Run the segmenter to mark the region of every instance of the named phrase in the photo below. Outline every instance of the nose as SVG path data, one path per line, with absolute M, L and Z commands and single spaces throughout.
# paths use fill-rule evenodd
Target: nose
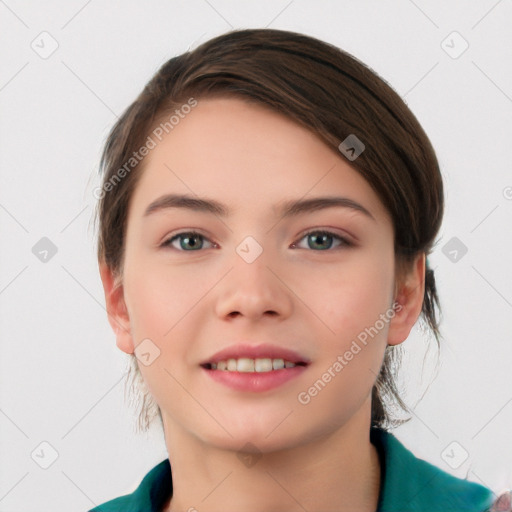
M 232 259 L 232 269 L 219 284 L 219 288 L 216 306 L 216 312 L 219 318 L 226 319 L 238 317 L 243 317 L 251 321 L 256 321 L 266 317 L 270 317 L 282 320 L 289 317 L 293 306 L 291 290 L 286 286 L 286 276 L 282 272 L 274 257 L 264 251 L 257 259 L 249 263 L 236 253 Z

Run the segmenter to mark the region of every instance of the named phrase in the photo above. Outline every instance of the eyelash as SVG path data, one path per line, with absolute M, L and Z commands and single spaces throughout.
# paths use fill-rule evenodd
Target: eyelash
M 330 252 L 335 249 L 343 248 L 349 248 L 355 245 L 346 238 L 327 230 L 319 230 L 312 230 L 305 233 L 299 238 L 299 241 L 310 235 L 314 234 L 321 235 L 326 235 L 334 238 L 341 242 L 340 246 L 334 248 L 334 249 L 330 248 L 324 250 Z M 193 250 L 189 251 L 186 251 L 172 247 L 171 245 L 173 241 L 185 236 L 186 235 L 198 236 L 204 239 L 209 241 L 209 239 L 202 234 L 196 231 L 192 230 L 193 231 L 183 231 L 176 234 L 164 241 L 160 246 L 164 248 L 174 249 L 180 252 L 198 252 Z M 314 252 L 323 252 L 323 250 L 316 251 L 311 249 Z M 295 241 L 291 246 L 296 246 Z

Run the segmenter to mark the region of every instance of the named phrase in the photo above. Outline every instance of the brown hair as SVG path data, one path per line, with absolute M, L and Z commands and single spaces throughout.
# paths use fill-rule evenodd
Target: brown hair
M 96 212 L 99 219 L 98 260 L 107 264 L 120 284 L 122 279 L 124 244 L 129 203 L 144 164 L 133 161 L 133 154 L 147 141 L 152 129 L 192 99 L 218 96 L 235 97 L 262 104 L 306 127 L 335 150 L 348 135 L 355 134 L 366 146 L 359 157 L 349 163 L 376 192 L 391 215 L 394 227 L 397 284 L 415 256 L 421 253 L 430 254 L 442 220 L 444 205 L 442 179 L 437 159 L 429 139 L 414 115 L 395 91 L 369 67 L 341 49 L 320 40 L 294 32 L 270 29 L 246 29 L 232 31 L 209 40 L 193 50 L 170 59 L 162 66 L 112 128 L 105 144 L 100 163 L 103 185 Z M 371 426 L 394 426 L 409 420 L 397 420 L 391 413 L 391 405 L 397 405 L 405 411 L 410 411 L 400 397 L 394 377 L 401 354 L 399 346 L 387 346 L 381 370 L 372 391 Z M 427 261 L 424 298 L 421 314 L 424 324 L 433 333 L 439 349 L 440 334 L 435 309 L 440 309 L 433 272 Z M 145 389 L 138 423 L 146 430 L 157 412 L 162 413 Z M 145 388 L 134 355 L 130 354 L 132 387 Z M 127 169 L 126 162 L 131 162 L 132 169 Z

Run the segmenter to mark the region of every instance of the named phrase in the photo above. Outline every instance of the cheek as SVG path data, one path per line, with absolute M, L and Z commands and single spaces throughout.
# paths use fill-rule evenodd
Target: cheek
M 142 252 L 134 250 L 126 260 L 125 271 L 125 294 L 129 301 L 130 322 L 132 326 L 145 336 L 154 335 L 161 337 L 165 335 L 186 311 L 190 307 L 189 303 L 195 290 L 194 283 L 187 282 L 187 276 L 182 269 L 170 267 L 157 260 L 153 260 Z
M 184 282 L 177 283 L 169 271 L 167 276 L 162 268 L 139 266 L 131 267 L 133 272 L 127 283 L 130 300 L 129 308 L 131 332 L 139 360 L 138 365 L 142 376 L 148 389 L 160 407 L 166 409 L 170 406 L 165 402 L 172 397 L 173 404 L 171 408 L 179 407 L 188 401 L 179 383 L 184 381 L 185 370 L 189 365 L 191 357 L 187 350 L 187 344 L 190 327 L 191 308 L 198 298 L 187 292 L 187 288 Z M 150 361 L 144 358 L 147 353 Z
M 131 282 L 130 291 L 130 323 L 132 330 L 132 335 L 138 337 L 154 339 L 159 346 L 168 330 L 172 327 L 176 320 L 174 319 L 178 304 L 178 299 L 172 291 L 172 289 L 165 287 L 161 281 L 151 279 L 151 275 L 146 273 L 140 276 L 140 279 Z M 134 339 L 136 345 L 141 339 Z
M 146 368 L 148 373 L 164 371 L 166 368 L 177 376 L 182 374 L 186 365 L 198 363 L 194 345 L 191 350 L 190 342 L 197 334 L 201 326 L 197 320 L 207 294 L 215 282 L 211 276 L 197 272 L 188 271 L 182 267 L 173 268 L 167 265 L 155 263 L 149 264 L 132 258 L 126 268 L 126 294 L 129 299 L 129 310 L 131 331 L 135 347 L 143 340 L 148 339 L 157 347 L 159 354 L 154 366 Z
M 338 348 L 342 348 L 345 344 L 358 336 L 364 329 L 374 325 L 382 313 L 386 312 L 390 305 L 390 298 L 393 277 L 391 265 L 388 258 L 379 258 L 373 255 L 369 257 L 362 257 L 345 268 L 340 268 L 339 272 L 332 272 L 326 282 L 323 290 L 318 290 L 313 296 L 319 315 L 330 328 L 332 337 L 337 340 Z

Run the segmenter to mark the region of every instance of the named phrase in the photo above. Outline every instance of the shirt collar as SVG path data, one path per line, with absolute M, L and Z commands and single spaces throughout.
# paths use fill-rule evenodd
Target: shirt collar
M 489 508 L 492 503 L 493 492 L 480 484 L 458 478 L 415 456 L 392 433 L 373 426 L 370 430 L 370 440 L 375 446 L 379 455 L 381 470 L 381 482 L 377 512 L 444 512 L 448 511 L 467 512 L 483 512 Z M 130 509 L 126 500 L 122 503 L 126 512 L 159 512 L 172 494 L 172 477 L 169 459 L 165 459 L 153 468 L 144 478 L 135 492 L 124 498 L 129 498 Z
M 443 512 L 447 511 L 468 512 L 484 512 L 492 503 L 493 494 L 491 490 L 477 483 L 456 477 L 432 464 L 422 459 L 418 458 L 409 450 L 391 433 L 383 429 L 373 427 L 370 431 L 370 440 L 376 447 L 379 454 L 381 465 L 381 488 L 378 505 L 377 512 Z

